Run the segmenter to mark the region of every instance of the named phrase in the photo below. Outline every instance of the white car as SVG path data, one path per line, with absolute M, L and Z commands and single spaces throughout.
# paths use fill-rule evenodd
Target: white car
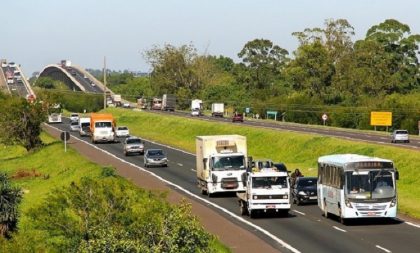
M 5 62 L 2 62 L 1 65 L 1 67 L 5 68 L 9 65 Z
M 125 126 L 119 126 L 118 128 L 117 126 L 116 132 L 116 136 L 119 137 L 128 137 L 129 135 L 129 129 Z
M 76 113 L 72 113 L 70 116 L 70 120 L 73 122 L 77 122 L 79 119 L 79 115 Z
M 394 130 L 392 134 L 391 135 L 391 141 L 392 143 L 401 142 L 409 143 L 409 135 L 407 130 Z
M 79 131 L 80 129 L 79 123 L 76 121 L 72 121 L 70 124 L 70 131 L 75 132 L 75 131 Z

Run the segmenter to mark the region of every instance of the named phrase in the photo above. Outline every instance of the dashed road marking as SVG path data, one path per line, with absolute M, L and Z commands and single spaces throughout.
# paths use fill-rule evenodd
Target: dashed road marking
M 196 170 L 195 169 L 191 169 L 191 171 L 196 172 Z
M 339 231 L 343 232 L 347 232 L 347 231 L 338 227 L 334 226 L 333 227 L 333 228 Z
M 182 167 L 184 165 L 181 163 L 177 163 L 177 165 Z
M 380 246 L 381 245 L 376 245 L 376 248 L 380 249 L 388 253 L 389 253 L 393 252 L 385 248 Z
M 304 213 L 293 209 L 292 211 L 299 214 L 303 215 L 307 215 Z

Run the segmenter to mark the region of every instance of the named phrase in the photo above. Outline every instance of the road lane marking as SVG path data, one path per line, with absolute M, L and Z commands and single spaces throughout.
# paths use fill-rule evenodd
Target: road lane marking
M 343 232 L 347 232 L 347 231 L 338 227 L 334 226 L 333 227 L 333 228 L 339 231 Z
M 115 155 L 88 142 L 73 135 L 73 138 L 78 140 L 96 149 L 97 150 L 102 152 L 122 162 L 132 166 L 143 172 L 148 174 L 167 184 L 172 186 L 183 192 L 188 195 L 205 203 L 209 206 L 211 206 L 225 213 L 235 219 L 243 223 L 260 232 L 279 244 L 292 252 L 296 253 L 300 253 L 300 251 L 290 245 L 273 234 L 261 227 L 239 216 L 223 207 L 220 206 L 208 200 L 203 198 L 184 188 L 170 181 L 165 179 L 160 176 L 133 163 L 127 161 Z M 45 125 L 58 131 L 62 132 L 62 130 L 56 127 L 46 124 Z M 183 151 L 183 153 L 192 154 L 187 152 Z M 168 148 L 174 149 L 173 148 L 168 146 Z
M 304 213 L 293 209 L 292 211 L 302 215 L 307 215 Z
M 420 225 L 410 222 L 404 222 L 407 224 L 415 227 L 420 228 Z
M 177 165 L 182 167 L 184 165 L 181 163 L 177 163 Z
M 389 250 L 380 246 L 381 245 L 376 245 L 376 248 L 378 248 L 388 253 L 389 253 L 393 252 Z
M 191 171 L 196 172 L 196 170 L 195 169 L 191 169 Z

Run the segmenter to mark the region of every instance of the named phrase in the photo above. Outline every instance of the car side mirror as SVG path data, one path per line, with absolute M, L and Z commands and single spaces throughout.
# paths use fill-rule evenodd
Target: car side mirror
M 396 180 L 399 180 L 399 172 L 396 168 L 395 175 Z

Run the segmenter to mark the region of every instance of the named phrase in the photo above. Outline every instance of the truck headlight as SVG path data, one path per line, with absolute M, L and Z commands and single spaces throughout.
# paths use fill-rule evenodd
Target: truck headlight
M 349 200 L 347 199 L 345 199 L 345 205 L 350 208 L 353 208 Z
M 255 200 L 259 198 L 258 197 L 257 195 L 253 195 L 252 198 L 253 199 Z
M 299 195 L 308 195 L 303 191 L 299 191 L 298 194 Z
M 288 199 L 288 195 L 286 194 L 287 195 L 283 195 L 283 199 Z
M 394 198 L 391 202 L 390 207 L 392 207 L 396 206 L 397 202 L 397 198 Z

